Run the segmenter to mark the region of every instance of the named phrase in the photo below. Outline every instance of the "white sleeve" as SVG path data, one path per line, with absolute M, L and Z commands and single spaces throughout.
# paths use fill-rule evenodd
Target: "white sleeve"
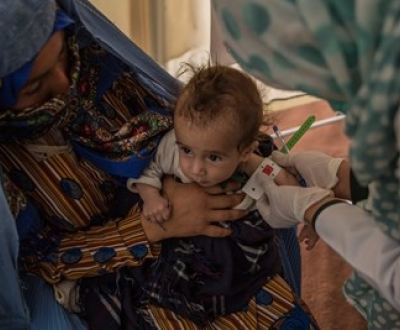
M 152 161 L 150 163 L 139 178 L 131 178 L 127 180 L 127 185 L 128 189 L 134 192 L 137 192 L 135 187 L 136 183 L 140 183 L 147 184 L 154 187 L 158 189 L 162 189 L 162 184 L 161 180 L 164 174 L 174 174 L 174 167 L 177 161 L 175 158 L 177 156 L 175 152 L 176 144 L 176 140 L 175 135 L 173 130 L 169 131 L 171 132 L 166 133 L 162 139 L 157 147 L 157 150 Z
M 398 310 L 400 310 L 400 244 L 384 234 L 374 221 L 371 215 L 359 207 L 350 204 L 340 203 L 328 207 L 319 214 L 316 223 L 316 230 L 320 237 L 346 260 L 357 272 L 361 276 L 389 302 Z

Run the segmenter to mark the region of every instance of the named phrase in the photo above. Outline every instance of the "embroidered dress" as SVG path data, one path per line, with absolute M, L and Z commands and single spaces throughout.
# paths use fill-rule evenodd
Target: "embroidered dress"
M 137 257 L 131 249 L 137 245 L 150 252 L 151 246 L 134 236 L 139 224 L 139 210 L 131 204 L 130 216 L 118 222 L 109 222 L 103 227 L 92 226 L 105 223 L 110 218 L 119 219 L 108 214 L 110 206 L 113 202 L 120 184 L 117 178 L 97 169 L 93 164 L 74 152 L 73 143 L 103 152 L 111 159 L 122 160 L 133 155 L 139 158 L 152 152 L 157 145 L 156 139 L 172 125 L 171 115 L 162 115 L 147 109 L 153 106 L 162 106 L 161 102 L 138 84 L 122 63 L 109 55 L 95 43 L 85 47 L 80 54 L 74 38 L 70 38 L 71 75 L 72 85 L 68 95 L 54 99 L 39 107 L 16 113 L 11 110 L 2 113 L 0 121 L 4 143 L 1 147 L 3 166 L 8 175 L 39 207 L 42 216 L 46 221 L 44 232 L 31 235 L 25 240 L 21 253 L 22 266 L 28 271 L 38 273 L 52 283 L 57 282 L 64 276 L 71 279 L 97 275 L 125 265 L 136 265 L 141 263 L 143 256 Z M 96 259 L 101 258 L 98 249 L 108 243 L 113 247 L 106 255 L 115 255 L 110 261 L 98 263 Z M 6 141 L 12 136 L 18 140 Z M 43 250 L 37 248 L 38 240 Z M 102 234 L 107 231 L 107 238 Z
M 72 87 L 67 94 L 53 99 L 43 105 L 18 112 L 7 110 L 0 113 L 1 139 L 0 152 L 2 165 L 6 174 L 16 186 L 8 182 L 9 200 L 17 220 L 26 229 L 21 241 L 20 259 L 23 270 L 42 276 L 51 284 L 65 280 L 79 280 L 80 299 L 89 327 L 97 329 L 177 329 L 184 324 L 188 330 L 203 326 L 213 329 L 242 329 L 244 325 L 256 329 L 284 329 L 293 325 L 300 329 L 319 329 L 309 311 L 281 277 L 279 256 L 274 233 L 255 212 L 245 219 L 250 225 L 245 232 L 240 223 L 232 224 L 235 234 L 225 240 L 202 237 L 168 240 L 160 244 L 150 245 L 144 235 L 140 221 L 140 201 L 137 195 L 126 190 L 124 177 L 134 177 L 140 174 L 139 168 L 130 166 L 119 172 L 125 163 L 133 158 L 144 168 L 142 159 L 150 159 L 159 139 L 172 125 L 169 109 L 172 105 L 153 94 L 139 83 L 133 71 L 93 41 L 82 26 L 77 25 L 69 31 L 68 39 Z M 244 239 L 254 240 L 254 249 L 244 256 L 237 243 Z M 31 204 L 38 208 L 36 223 L 28 225 L 26 211 Z M 218 259 L 222 258 L 230 267 L 219 268 Z M 220 251 L 220 255 L 213 259 L 214 251 Z M 255 258 L 247 258 L 252 252 Z M 22 191 L 27 198 L 21 197 Z
M 292 1 L 286 0 L 256 1 L 238 0 L 233 7 L 229 0 L 213 0 L 214 7 L 221 21 L 226 44 L 232 55 L 244 69 L 272 86 L 280 83 L 287 88 L 305 91 L 331 101 L 333 108 L 346 112 L 346 133 L 352 140 L 349 155 L 354 173 L 361 184 L 370 188 L 367 209 L 384 233 L 400 244 L 399 156 L 396 152 L 396 141 L 395 122 L 399 107 L 400 76 L 399 71 L 400 43 L 400 3 L 396 1 L 366 1 L 362 0 L 342 1 Z M 394 308 L 374 289 L 355 272 L 347 282 L 344 288 L 346 296 L 367 319 L 370 329 L 400 329 L 400 312 Z

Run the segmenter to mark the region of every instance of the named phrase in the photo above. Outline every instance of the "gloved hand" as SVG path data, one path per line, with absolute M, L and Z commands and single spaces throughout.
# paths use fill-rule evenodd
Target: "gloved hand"
M 294 226 L 300 222 L 304 222 L 304 215 L 306 210 L 312 205 L 326 197 L 333 196 L 333 192 L 328 190 L 317 187 L 312 187 L 306 188 L 295 186 L 278 186 L 271 180 L 261 173 L 259 173 L 258 177 L 263 187 L 264 193 L 263 197 L 257 201 L 257 206 L 258 210 L 266 222 L 273 228 L 288 228 Z
M 297 171 L 305 181 L 308 186 L 314 186 L 326 189 L 332 189 L 338 182 L 337 173 L 341 163 L 345 159 L 341 158 L 334 158 L 320 152 L 314 151 L 310 151 L 287 154 L 275 151 L 272 154 L 272 158 L 279 166 L 286 168 L 295 168 Z

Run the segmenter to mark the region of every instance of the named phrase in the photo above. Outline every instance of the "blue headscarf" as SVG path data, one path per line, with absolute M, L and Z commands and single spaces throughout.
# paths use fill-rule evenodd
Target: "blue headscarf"
M 15 105 L 18 99 L 18 95 L 20 91 L 27 81 L 33 66 L 34 61 L 36 57 L 35 57 L 18 69 L 12 73 L 3 78 L 2 77 L 0 88 L 0 108 L 3 109 L 9 108 Z M 65 28 L 69 25 L 73 23 L 73 21 L 65 12 L 61 10 L 57 10 L 55 18 L 55 21 L 51 36 L 57 32 Z

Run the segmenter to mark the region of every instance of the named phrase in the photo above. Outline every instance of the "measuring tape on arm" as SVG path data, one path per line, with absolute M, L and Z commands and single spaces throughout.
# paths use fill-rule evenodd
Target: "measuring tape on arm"
M 262 172 L 266 175 L 272 180 L 280 173 L 281 167 L 269 158 L 265 158 L 259 166 L 254 172 L 245 185 L 243 186 L 242 191 L 244 192 L 252 198 L 256 200 L 260 199 L 264 193 L 263 188 L 258 178 L 258 173 Z M 315 120 L 315 116 L 309 116 L 306 120 L 293 135 L 288 141 L 285 145 L 280 151 L 286 153 L 291 150 L 300 139 L 307 131 L 311 127 Z

